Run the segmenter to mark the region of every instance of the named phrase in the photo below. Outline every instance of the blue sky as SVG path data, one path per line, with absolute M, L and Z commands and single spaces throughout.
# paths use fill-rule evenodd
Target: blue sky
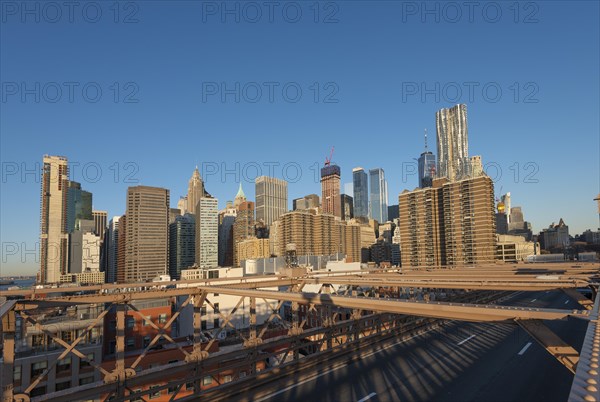
M 520 206 L 536 232 L 563 217 L 573 234 L 599 225 L 594 199 L 600 190 L 599 93 L 599 5 L 594 1 L 481 2 L 470 11 L 462 2 L 394 2 L 390 1 L 286 2 L 273 3 L 253 2 L 148 1 L 126 2 L 81 2 L 74 8 L 50 6 L 43 2 L 0 2 L 0 154 L 2 162 L 1 211 L 2 274 L 32 274 L 39 268 L 32 251 L 39 240 L 40 177 L 26 171 L 39 169 L 44 153 L 69 157 L 73 178 L 94 195 L 94 209 L 108 210 L 109 216 L 124 214 L 127 186 L 141 184 L 170 188 L 172 207 L 184 193 L 195 165 L 203 169 L 207 189 L 223 204 L 234 196 L 241 179 L 248 198 L 254 198 L 253 177 L 259 172 L 290 180 L 289 199 L 321 191 L 314 173 L 335 145 L 334 161 L 342 167 L 342 183 L 349 183 L 354 166 L 384 168 L 389 185 L 390 203 L 397 203 L 397 193 L 417 186 L 415 160 L 423 150 L 423 129 L 428 129 L 430 147 L 435 148 L 435 111 L 459 103 L 468 104 L 469 154 L 482 156 L 484 165 L 495 180 L 497 193 L 511 191 L 514 206 Z

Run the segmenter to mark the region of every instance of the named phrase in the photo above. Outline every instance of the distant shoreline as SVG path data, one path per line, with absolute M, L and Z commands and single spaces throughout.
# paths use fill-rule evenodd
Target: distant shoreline
M 8 290 L 10 288 L 14 286 L 22 289 L 26 289 L 30 288 L 35 285 L 35 277 L 4 277 L 0 279 L 0 291 Z
M 15 280 L 34 280 L 37 278 L 34 276 L 13 276 L 7 275 L 9 276 L 0 276 L 0 281 Z

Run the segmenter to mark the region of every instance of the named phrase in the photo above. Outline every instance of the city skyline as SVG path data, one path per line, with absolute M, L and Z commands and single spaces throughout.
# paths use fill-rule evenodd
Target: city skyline
M 42 93 L 38 103 L 33 95 L 3 93 L 0 127 L 0 154 L 3 174 L 0 209 L 2 243 L 18 245 L 16 256 L 3 250 L 2 274 L 35 273 L 39 264 L 39 204 L 41 155 L 66 155 L 72 164 L 69 177 L 94 195 L 93 208 L 108 211 L 108 217 L 122 216 L 128 186 L 145 185 L 170 189 L 172 208 L 187 191 L 189 175 L 197 164 L 209 192 L 224 206 L 242 181 L 249 199 L 255 200 L 253 179 L 261 174 L 289 180 L 288 209 L 292 200 L 313 193 L 321 194 L 318 173 L 332 145 L 336 146 L 333 162 L 341 167 L 341 185 L 352 182 L 352 167 L 381 167 L 386 173 L 391 201 L 403 190 L 417 187 L 417 161 L 423 149 L 423 128 L 434 138 L 436 111 L 463 102 L 469 107 L 469 154 L 483 156 L 483 165 L 494 182 L 496 196 L 511 191 L 514 206 L 521 206 L 536 233 L 562 217 L 574 234 L 599 227 L 594 199 L 600 190 L 598 92 L 580 90 L 599 87 L 597 3 L 572 1 L 566 9 L 555 2 L 540 2 L 536 23 L 523 24 L 523 9 L 517 24 L 512 11 L 504 8 L 501 22 L 491 23 L 478 16 L 476 22 L 435 20 L 430 15 L 424 24 L 418 15 L 403 19 L 401 5 L 378 2 L 367 8 L 341 2 L 336 24 L 313 23 L 308 8 L 301 23 L 234 22 L 212 17 L 202 22 L 201 8 L 191 2 L 173 11 L 148 2 L 139 3 L 138 24 L 115 24 L 108 19 L 98 23 L 23 23 L 13 15 L 1 26 L 0 49 L 3 83 L 24 83 L 28 89 L 59 82 L 64 96 L 54 104 Z M 250 83 L 279 83 L 272 103 L 265 89 L 259 103 L 248 102 L 246 97 L 208 95 L 204 89 L 216 82 L 230 89 Z M 81 88 L 87 83 L 98 83 L 103 96 L 96 104 L 81 97 Z M 302 99 L 295 103 L 282 98 L 281 89 L 288 83 L 297 83 L 302 89 Z M 76 96 L 71 103 L 63 83 L 78 82 Z M 440 38 L 451 38 L 461 46 L 440 45 Z M 119 55 L 119 63 L 112 63 L 108 54 Z M 420 41 L 405 41 L 407 31 Z M 502 90 L 499 99 L 492 97 L 495 87 Z M 208 31 L 220 40 L 206 41 Z M 303 169 L 294 183 L 296 165 Z M 439 64 L 448 58 L 461 62 Z M 235 173 L 220 177 L 225 170 Z
M 3 401 L 147 400 L 360 401 L 600 401 L 598 362 L 600 327 L 600 1 L 562 0 L 458 2 L 438 1 L 170 1 L 0 1 L 0 387 Z

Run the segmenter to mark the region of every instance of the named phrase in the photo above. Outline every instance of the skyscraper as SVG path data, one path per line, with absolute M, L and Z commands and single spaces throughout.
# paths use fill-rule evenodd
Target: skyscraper
M 195 213 L 196 231 L 196 246 L 195 251 L 196 255 L 195 260 L 196 264 L 201 268 L 214 268 L 218 266 L 218 231 L 219 227 L 218 216 L 218 200 L 209 195 L 200 198 L 196 205 Z
M 269 226 L 283 214 L 287 212 L 288 194 L 288 183 L 283 180 L 266 176 L 256 177 L 255 183 L 256 197 L 256 221 L 262 221 Z
M 169 190 L 162 188 L 143 186 L 128 187 L 127 197 L 126 222 L 126 244 L 125 265 L 122 280 L 126 282 L 151 280 L 160 275 L 168 273 L 168 248 Z
M 67 214 L 68 184 L 68 162 L 66 157 L 44 155 L 43 160 L 43 171 L 41 179 L 41 202 L 40 269 L 38 283 L 55 283 L 59 282 L 61 274 L 65 274 L 67 270 L 68 247 Z
M 321 200 L 322 204 L 322 209 L 324 214 L 331 214 L 337 217 L 341 217 L 340 187 L 341 173 L 340 167 L 336 165 L 327 165 L 321 169 L 321 178 L 322 196 Z
M 67 232 L 71 233 L 74 231 L 78 220 L 94 220 L 92 208 L 92 193 L 82 190 L 80 182 L 69 181 L 67 188 Z
M 108 283 L 113 283 L 117 281 L 116 271 L 117 273 L 118 249 L 119 228 L 120 216 L 114 216 L 109 222 L 107 233 L 105 246 L 106 252 L 106 272 L 105 281 Z
M 379 168 L 369 170 L 370 182 L 370 196 L 371 218 L 376 220 L 380 223 L 385 223 L 387 219 L 388 208 L 387 210 L 388 201 L 387 184 L 383 169 Z
M 293 210 L 300 210 L 316 208 L 320 207 L 320 197 L 316 194 L 312 194 L 293 200 Z
M 191 267 L 195 261 L 195 215 L 187 213 L 183 215 L 176 216 L 174 222 L 169 225 L 169 273 L 172 279 L 180 279 L 181 270 Z
M 239 266 L 237 247 L 237 243 L 255 235 L 254 228 L 254 210 L 255 206 L 254 202 L 248 201 L 243 201 L 237 208 L 237 215 L 236 215 L 233 227 L 233 266 Z
M 344 246 L 340 239 L 340 230 L 336 225 L 340 225 L 331 214 L 316 214 L 315 211 L 303 210 L 299 210 L 283 214 L 279 221 L 277 244 L 275 254 L 280 255 L 285 255 L 286 246 L 291 243 L 296 244 L 297 255 L 331 255 L 340 252 L 344 252 Z
M 117 240 L 116 265 L 115 276 L 118 283 L 125 283 L 126 264 L 127 244 L 127 218 L 125 214 L 119 218 L 118 236 Z
M 242 183 L 240 182 L 238 191 L 234 199 L 233 207 L 236 209 L 238 208 L 240 204 L 246 201 L 246 197 L 242 187 Z
M 369 217 L 369 204 L 368 181 L 368 177 L 366 173 L 362 167 L 358 167 L 353 169 L 353 190 L 354 216 L 359 217 Z
M 178 208 L 181 212 L 181 214 L 187 213 L 185 212 L 188 211 L 187 198 L 187 196 L 182 196 L 178 201 L 177 206 L 177 210 Z
M 511 207 L 510 217 L 509 221 L 515 224 L 524 222 L 524 216 L 521 207 L 513 207 L 512 209 Z
M 570 243 L 569 232 L 568 225 L 565 224 L 561 217 L 558 224 L 552 223 L 549 227 L 541 231 L 538 237 L 542 249 L 550 251 L 552 248 L 564 249 L 568 247 Z
M 399 197 L 400 217 L 400 234 L 402 266 L 431 266 L 448 265 L 457 266 L 470 264 L 489 263 L 495 261 L 496 245 L 496 235 L 493 190 L 493 181 L 488 177 L 483 175 L 475 178 L 449 182 L 446 178 L 434 180 L 432 187 L 402 192 Z
M 194 214 L 196 205 L 200 198 L 205 196 L 206 194 L 203 181 L 201 177 L 197 165 L 188 183 L 188 193 L 184 205 L 186 209 L 181 211 L 182 214 L 186 213 L 190 213 Z
M 222 267 L 228 267 L 233 265 L 233 227 L 237 213 L 237 209 L 232 208 L 232 204 L 231 207 L 219 212 L 218 247 L 218 265 Z
M 94 220 L 79 219 L 73 231 L 69 235 L 69 248 L 68 273 L 74 274 L 86 272 L 100 272 L 100 237 L 95 234 L 95 224 Z
M 496 222 L 496 233 L 500 235 L 504 235 L 508 234 L 508 226 L 507 215 L 503 212 L 498 212 L 495 214 Z
M 533 238 L 533 234 L 531 224 L 530 222 L 524 221 L 524 217 L 521 206 L 514 206 L 516 207 L 511 207 L 511 211 L 508 220 L 508 235 L 519 235 L 524 237 L 527 241 L 531 241 Z
M 427 139 L 427 130 L 425 130 L 425 147 L 424 151 L 421 155 L 418 160 L 418 177 L 419 181 L 418 186 L 422 188 L 431 187 L 433 178 L 435 177 L 436 171 L 436 163 L 434 154 L 428 150 Z
M 107 211 L 103 211 L 95 210 L 92 213 L 95 228 L 94 229 L 94 233 L 102 239 L 103 239 L 105 230 L 106 230 L 107 224 Z
M 447 265 L 462 265 L 484 263 L 494 263 L 496 254 L 496 228 L 494 192 L 493 181 L 487 176 L 482 175 L 475 177 L 443 185 L 444 220 L 444 227 L 446 255 Z
M 340 197 L 340 201 L 341 219 L 344 220 L 349 220 L 353 218 L 354 218 L 353 198 L 350 196 L 346 194 L 341 194 Z
M 92 213 L 94 224 L 94 228 L 93 232 L 99 239 L 99 244 L 100 250 L 99 254 L 100 264 L 100 271 L 106 272 L 107 266 L 107 251 L 106 246 L 104 243 L 105 239 L 105 235 L 107 227 L 107 211 L 103 211 L 93 210 Z
M 438 162 L 438 172 L 437 177 L 445 177 L 452 181 L 470 177 L 470 160 L 468 156 L 468 140 L 467 117 L 467 110 L 465 104 L 460 104 L 450 108 L 443 108 L 436 113 L 437 144 Z
M 476 155 L 469 158 L 469 177 L 473 178 L 479 176 L 483 174 L 483 165 L 482 160 L 480 155 Z
M 511 210 L 511 194 L 512 193 L 508 192 L 507 193 L 503 195 L 500 197 L 500 201 L 504 204 L 504 213 L 506 214 L 507 218 L 507 222 L 509 223 L 511 222 L 510 218 Z

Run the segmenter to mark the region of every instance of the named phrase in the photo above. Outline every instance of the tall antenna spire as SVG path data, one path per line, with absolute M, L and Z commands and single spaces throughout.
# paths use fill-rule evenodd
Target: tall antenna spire
M 425 127 L 424 131 L 424 135 L 425 147 L 425 151 L 426 153 L 428 149 L 427 140 L 427 130 Z

